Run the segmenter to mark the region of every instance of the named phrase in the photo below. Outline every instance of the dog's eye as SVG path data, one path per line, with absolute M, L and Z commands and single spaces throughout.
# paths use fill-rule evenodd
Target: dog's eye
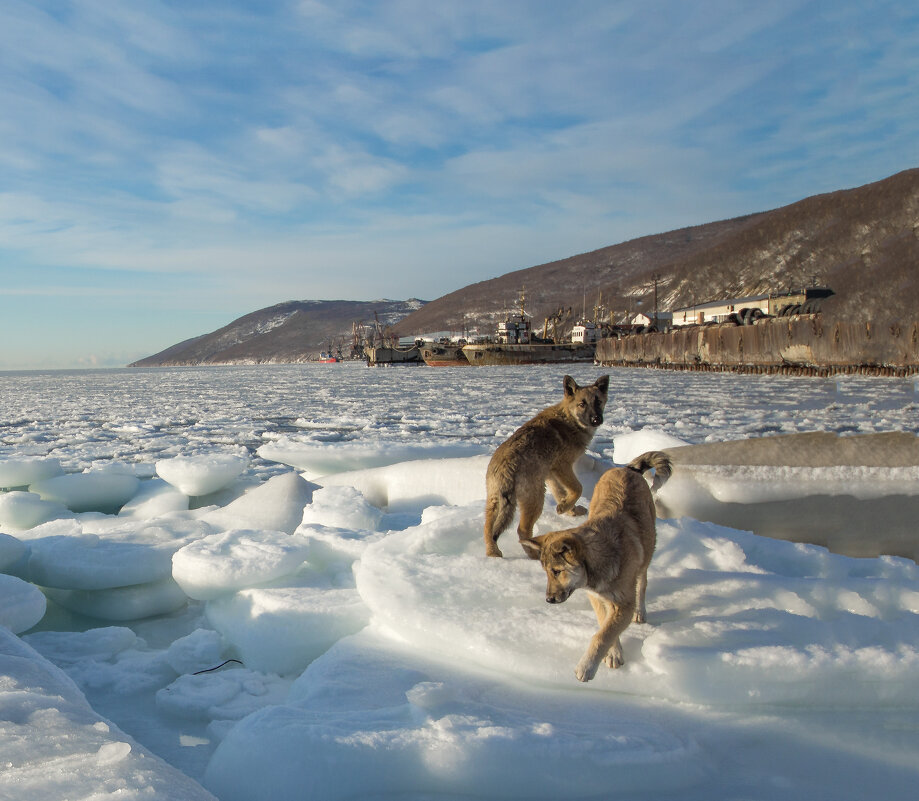
M 562 571 L 559 569 L 553 568 L 551 571 L 553 577 L 557 578 L 561 573 Z
M 582 400 L 578 403 L 578 407 L 583 408 L 587 406 L 586 402 Z

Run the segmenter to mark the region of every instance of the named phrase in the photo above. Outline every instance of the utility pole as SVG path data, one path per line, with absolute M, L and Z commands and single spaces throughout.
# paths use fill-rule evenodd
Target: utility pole
M 652 274 L 651 278 L 653 282 L 654 298 L 654 320 L 653 324 L 657 329 L 658 325 L 658 285 L 661 280 L 661 275 L 656 272 Z

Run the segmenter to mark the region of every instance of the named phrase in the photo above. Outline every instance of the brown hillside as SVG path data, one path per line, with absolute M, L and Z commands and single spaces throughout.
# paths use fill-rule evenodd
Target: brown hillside
M 487 334 L 509 306 L 515 306 L 520 289 L 525 289 L 528 310 L 537 326 L 558 307 L 574 307 L 568 328 L 586 301 L 589 310 L 601 291 L 604 304 L 621 317 L 627 312 L 653 309 L 652 275 L 659 275 L 658 302 L 661 310 L 733 296 L 783 291 L 817 281 L 833 288 L 838 295 L 825 304 L 828 313 L 885 320 L 914 318 L 919 304 L 919 169 L 912 169 L 867 186 L 815 196 L 775 210 L 637 239 L 559 261 L 520 270 L 464 288 L 436 300 L 403 319 L 395 329 L 402 335 L 448 330 L 476 329 Z

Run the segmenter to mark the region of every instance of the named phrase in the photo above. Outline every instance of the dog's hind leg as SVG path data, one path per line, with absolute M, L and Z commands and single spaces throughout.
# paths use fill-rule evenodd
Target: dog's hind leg
M 647 567 L 639 572 L 636 583 L 636 607 L 634 615 L 633 622 L 642 623 L 646 623 L 646 605 L 645 601 L 647 585 Z
M 547 478 L 547 483 L 557 503 L 556 510 L 558 514 L 565 514 L 576 516 L 587 514 L 587 509 L 576 504 L 582 493 L 583 487 L 577 478 L 571 465 L 557 463 Z
M 517 530 L 519 540 L 527 540 L 532 539 L 535 525 L 542 512 L 545 496 L 545 486 L 541 481 L 525 487 L 518 487 L 518 500 L 520 512 L 520 518 Z M 540 558 L 527 551 L 531 558 L 537 559 Z

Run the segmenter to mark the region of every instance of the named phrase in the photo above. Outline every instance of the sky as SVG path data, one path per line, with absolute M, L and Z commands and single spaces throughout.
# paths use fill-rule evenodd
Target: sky
M 186 339 L 210 332 L 251 311 L 293 299 L 433 299 L 474 282 L 641 236 L 775 208 L 814 194 L 858 186 L 919 165 L 919 5 L 857 0 L 695 0 L 478 0 L 113 2 L 109 0 L 0 0 L 0 370 L 121 366 Z

